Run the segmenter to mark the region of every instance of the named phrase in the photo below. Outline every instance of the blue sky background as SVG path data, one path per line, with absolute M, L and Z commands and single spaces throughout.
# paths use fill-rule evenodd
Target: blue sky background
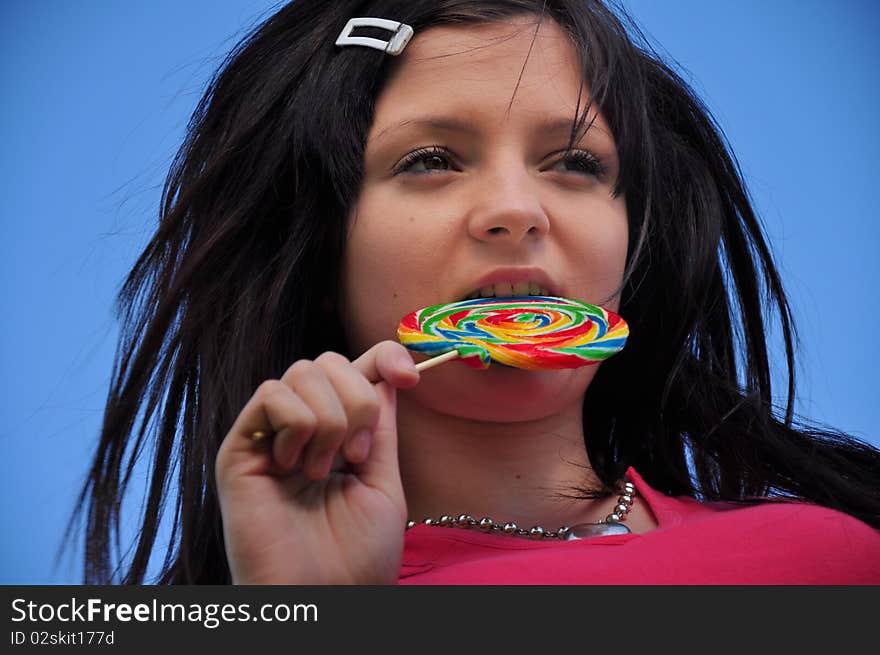
M 0 523 L 7 533 L 0 546 L 0 584 L 74 584 L 81 581 L 80 547 L 72 549 L 55 568 L 52 560 L 97 439 L 119 329 L 112 312 L 115 293 L 155 225 L 162 182 L 190 115 L 211 73 L 240 36 L 276 3 L 254 0 L 155 0 L 151 2 L 18 0 L 0 3 L 0 122 L 3 201 L 0 205 L 0 278 L 2 282 L 0 430 Z M 880 317 L 879 213 L 871 191 L 880 176 L 880 128 L 877 121 L 880 5 L 870 1 L 773 0 L 632 0 L 625 5 L 663 52 L 674 58 L 717 117 L 739 158 L 786 283 L 801 334 L 797 412 L 880 445 L 875 325 Z M 785 389 L 777 372 L 777 393 Z

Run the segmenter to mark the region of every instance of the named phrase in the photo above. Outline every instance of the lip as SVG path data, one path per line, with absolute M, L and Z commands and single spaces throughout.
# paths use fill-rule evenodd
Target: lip
M 562 296 L 560 287 L 556 283 L 543 269 L 531 267 L 508 267 L 494 270 L 480 278 L 458 293 L 457 298 L 461 299 L 473 291 L 498 283 L 507 283 L 514 284 L 527 281 L 537 282 L 542 287 L 546 289 L 551 296 Z

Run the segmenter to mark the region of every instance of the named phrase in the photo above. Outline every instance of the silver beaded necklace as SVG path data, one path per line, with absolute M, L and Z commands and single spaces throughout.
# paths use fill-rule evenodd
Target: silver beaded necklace
M 467 514 L 458 515 L 458 519 L 445 514 L 438 519 L 428 517 L 419 522 L 409 520 L 406 527 L 407 531 L 419 524 L 432 526 L 474 529 L 487 533 L 526 537 L 538 540 L 546 539 L 565 540 L 573 540 L 591 537 L 631 533 L 630 529 L 623 523 L 632 508 L 636 494 L 635 486 L 627 479 L 615 485 L 619 496 L 614 510 L 602 522 L 578 524 L 571 526 L 563 526 L 554 531 L 545 529 L 541 526 L 535 526 L 528 530 L 520 528 L 513 522 L 502 524 L 496 523 L 491 517 L 483 517 L 479 521 Z

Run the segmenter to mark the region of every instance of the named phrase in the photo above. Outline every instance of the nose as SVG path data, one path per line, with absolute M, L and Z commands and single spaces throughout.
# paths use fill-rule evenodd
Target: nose
M 550 222 L 540 202 L 531 180 L 525 175 L 507 175 L 488 178 L 480 184 L 477 200 L 472 206 L 467 227 L 472 237 L 478 240 L 499 245 L 516 245 L 526 240 L 536 239 L 548 234 L 550 227 Z

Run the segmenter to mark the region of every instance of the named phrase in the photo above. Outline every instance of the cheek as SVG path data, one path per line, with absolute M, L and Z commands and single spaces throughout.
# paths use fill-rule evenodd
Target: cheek
M 378 308 L 388 307 L 399 293 L 394 286 L 395 275 L 388 265 L 393 259 L 385 256 L 367 240 L 357 238 L 355 230 L 346 248 L 342 280 L 341 309 L 341 318 L 349 343 L 357 355 L 372 346 L 386 330 L 382 327 L 385 322 Z
M 609 196 L 605 198 L 596 208 L 586 226 L 592 236 L 592 248 L 597 259 L 602 262 L 603 266 L 610 269 L 617 268 L 622 271 L 624 267 L 628 243 L 628 222 L 625 199 L 623 197 L 613 198 Z
M 350 231 L 343 264 L 341 306 L 343 322 L 351 347 L 359 353 L 384 339 L 395 339 L 398 322 L 405 314 L 419 308 L 426 300 L 426 291 L 436 286 L 437 254 L 432 242 L 410 217 L 362 211 Z
M 599 232 L 598 238 L 594 237 L 586 256 L 593 262 L 595 281 L 602 294 L 613 293 L 622 280 L 623 274 L 625 269 L 628 239 L 626 229 L 612 229 L 608 228 Z
M 587 219 L 577 222 L 568 236 L 569 242 L 576 245 L 569 250 L 575 254 L 570 269 L 579 278 L 573 281 L 573 287 L 579 289 L 581 293 L 580 299 L 616 311 L 619 304 L 618 288 L 622 281 L 625 268 L 628 243 L 628 224 L 625 206 L 622 199 L 609 199 L 607 203 L 595 206 L 586 213 Z

